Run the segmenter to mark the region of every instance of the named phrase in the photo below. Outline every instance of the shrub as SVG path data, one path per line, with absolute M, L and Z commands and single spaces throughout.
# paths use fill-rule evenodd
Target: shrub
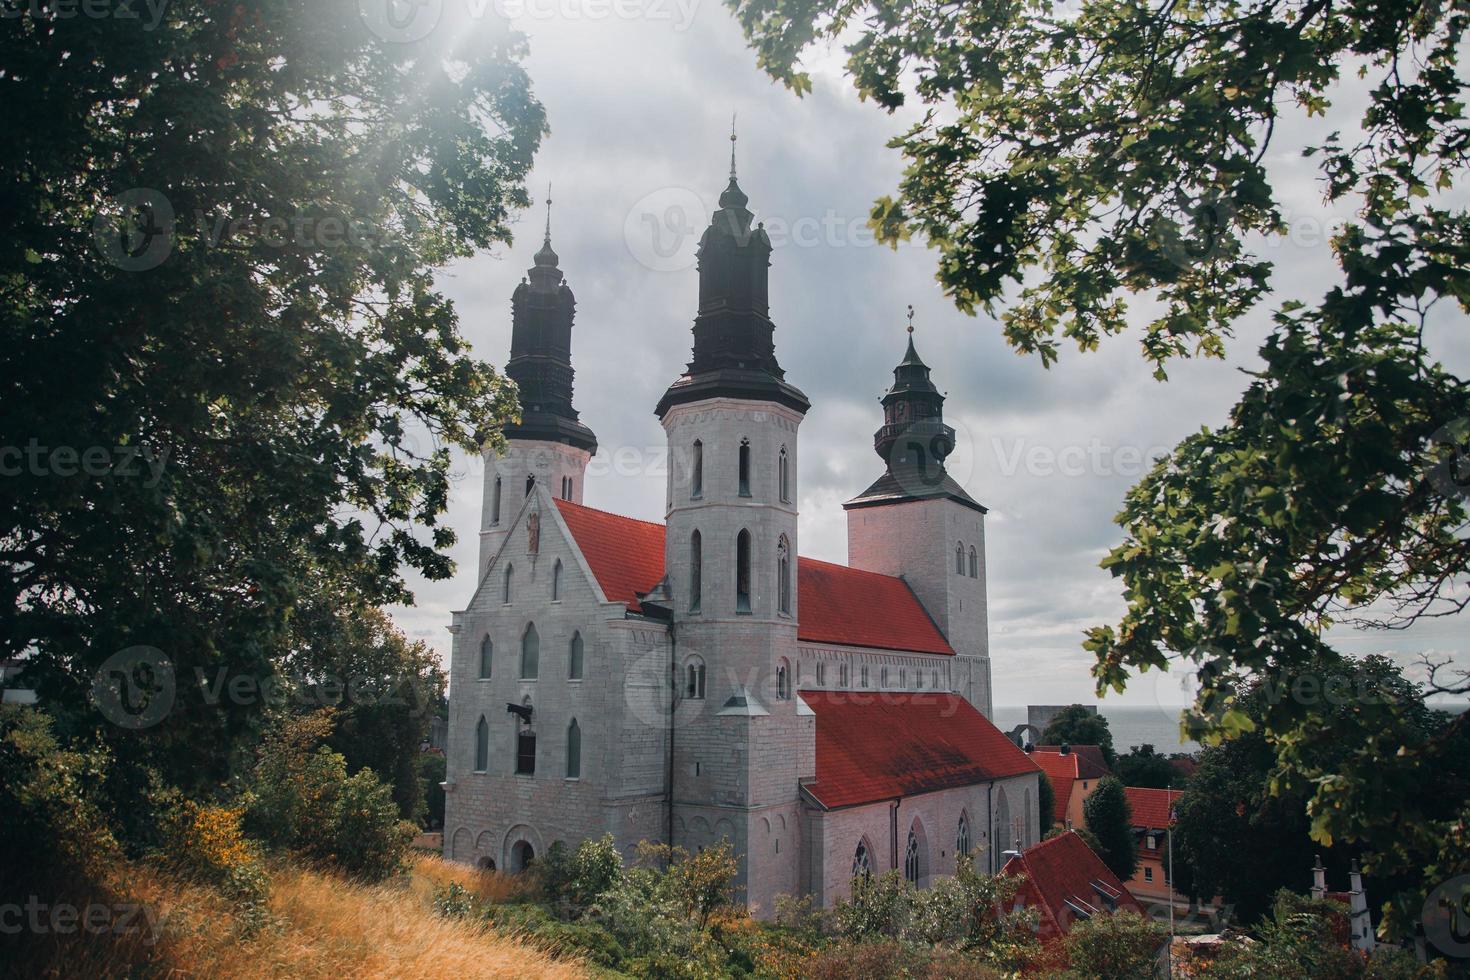
M 72 887 L 86 887 L 102 882 L 120 851 L 111 823 L 93 792 L 104 781 L 109 759 L 104 753 L 65 750 L 53 734 L 50 716 L 30 706 L 0 705 L 0 884 L 13 895 L 40 894 L 53 895 Z
M 242 809 L 200 804 L 182 800 L 168 817 L 167 847 L 166 854 L 175 871 L 220 888 L 235 902 L 237 913 L 249 929 L 257 928 L 268 921 L 269 875 L 254 844 L 246 840 L 241 831 Z
M 335 865 L 353 877 L 372 883 L 400 873 L 407 865 L 409 847 L 417 829 L 410 823 L 401 821 L 391 790 L 366 768 L 348 778 L 344 757 L 324 747 L 314 747 L 330 730 L 330 711 L 309 716 L 287 719 L 264 739 L 253 774 L 246 809 L 247 826 L 265 841 Z
M 537 882 L 545 899 L 563 918 L 571 918 L 583 912 L 617 884 L 622 874 L 622 860 L 611 833 L 600 838 L 581 841 L 574 852 L 569 852 L 563 841 L 554 842 L 540 861 L 535 864 Z
M 1076 923 L 1064 940 L 1065 953 L 1073 975 L 1101 980 L 1147 980 L 1154 975 L 1156 955 L 1167 938 L 1167 931 L 1131 910 L 1124 910 L 1114 914 L 1098 916 Z

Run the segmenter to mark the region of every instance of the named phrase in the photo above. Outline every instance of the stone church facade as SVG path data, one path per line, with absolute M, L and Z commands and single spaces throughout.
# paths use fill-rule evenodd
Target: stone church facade
M 571 331 L 576 305 L 548 236 L 513 298 L 513 334 L 507 372 L 520 387 L 523 421 L 507 430 L 508 448 L 487 457 L 477 590 L 452 623 L 445 856 L 481 866 L 519 871 L 552 844 L 611 834 L 628 855 L 641 840 L 670 842 L 691 851 L 728 838 L 740 860 L 738 883 L 753 911 L 769 913 L 778 894 L 810 894 L 827 906 L 848 893 L 854 874 L 898 868 L 921 884 L 954 870 L 957 853 L 973 850 L 987 869 L 999 870 L 1007 849 L 1037 841 L 1038 768 L 992 724 L 984 549 L 984 509 L 944 470 L 954 431 L 943 422 L 943 401 L 912 341 L 895 371 L 874 445 L 885 466 L 878 480 L 847 503 L 850 566 L 798 557 L 798 431 L 810 403 L 777 363 L 767 290 L 771 245 L 736 180 L 732 175 L 699 246 L 699 300 L 691 361 L 654 408 L 667 434 L 670 464 L 663 525 L 639 521 L 584 506 L 583 477 L 597 442 L 572 405 Z

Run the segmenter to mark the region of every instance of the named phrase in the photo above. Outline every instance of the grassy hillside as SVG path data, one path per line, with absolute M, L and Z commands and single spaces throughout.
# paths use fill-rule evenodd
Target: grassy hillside
M 431 902 L 434 890 L 454 882 L 479 893 L 512 886 L 434 857 L 418 856 L 410 876 L 379 887 L 359 885 L 332 874 L 278 863 L 272 865 L 270 895 L 262 926 L 246 929 L 228 901 L 212 888 L 176 879 L 143 862 L 130 865 L 118 876 L 130 902 L 144 903 L 152 913 L 129 916 L 123 934 L 52 933 L 29 949 L 28 963 L 11 962 L 1 972 L 18 971 L 18 975 L 45 976 L 252 978 L 365 978 L 526 977 L 573 978 L 587 975 L 580 962 L 553 958 L 543 951 L 472 921 L 437 915 Z

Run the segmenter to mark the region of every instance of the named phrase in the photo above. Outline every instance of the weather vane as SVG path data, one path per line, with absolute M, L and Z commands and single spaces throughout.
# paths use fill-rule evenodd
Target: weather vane
M 914 333 L 914 327 L 913 323 L 915 312 L 913 307 L 910 303 L 907 308 L 907 318 L 908 322 L 907 331 L 910 335 Z
M 546 217 L 545 238 L 548 243 L 550 241 L 550 237 L 552 197 L 551 195 L 552 185 L 548 180 L 548 193 L 546 203 L 547 212 Z
M 737 113 L 732 112 L 732 117 L 730 141 L 732 145 L 731 150 L 731 157 L 730 176 L 733 181 L 736 177 L 736 143 L 737 139 L 736 124 Z

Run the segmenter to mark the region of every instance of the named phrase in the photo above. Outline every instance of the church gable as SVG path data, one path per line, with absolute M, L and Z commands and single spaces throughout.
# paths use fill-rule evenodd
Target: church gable
M 485 615 L 509 602 L 522 606 L 525 602 L 559 602 L 575 596 L 605 603 L 606 597 L 573 535 L 561 519 L 553 499 L 545 488 L 538 485 L 523 500 L 496 552 L 491 558 L 468 609 Z

